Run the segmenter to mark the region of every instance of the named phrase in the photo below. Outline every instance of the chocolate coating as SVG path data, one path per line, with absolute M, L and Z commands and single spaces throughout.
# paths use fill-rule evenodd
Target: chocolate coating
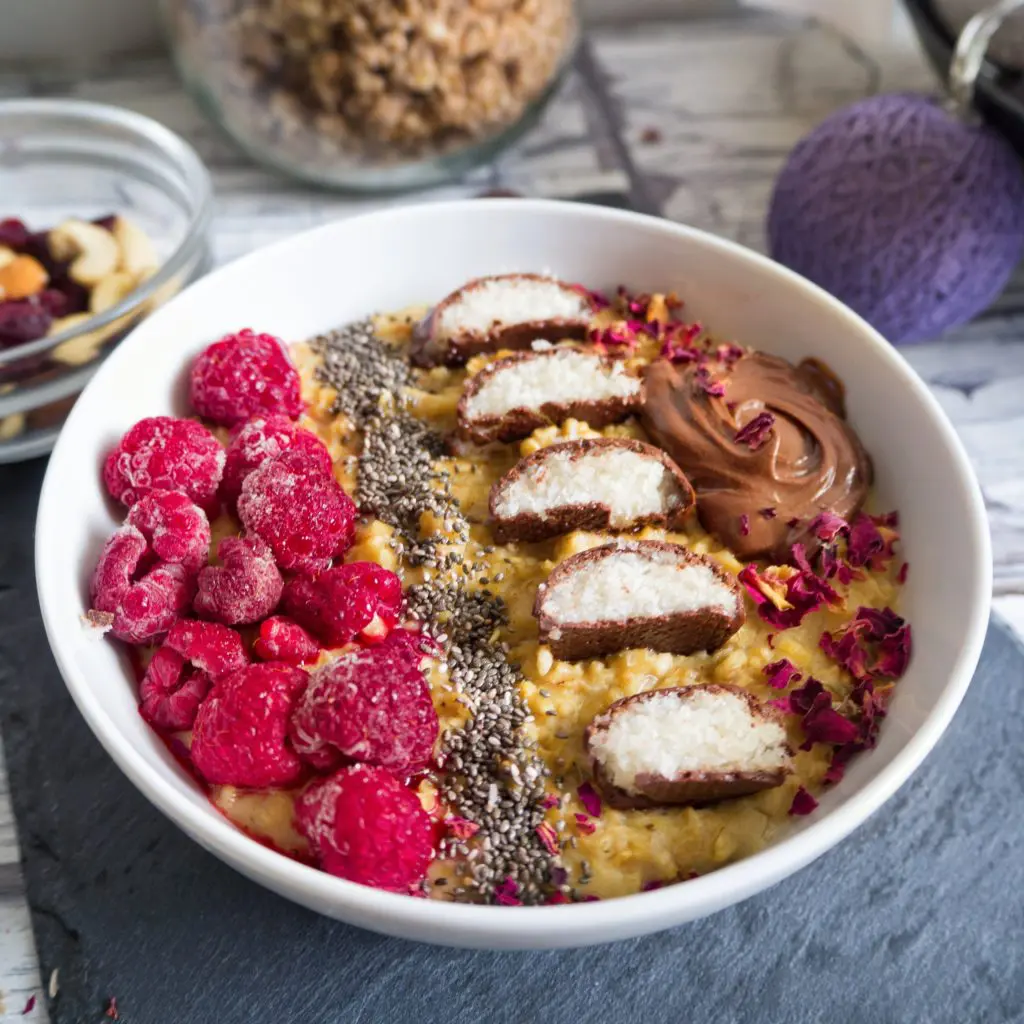
M 848 519 L 862 507 L 872 480 L 871 460 L 852 428 L 832 409 L 842 409 L 835 384 L 823 387 L 822 365 L 816 361 L 796 367 L 781 358 L 750 351 L 729 367 L 722 366 L 711 374 L 724 383 L 724 396 L 709 396 L 697 377 L 697 364 L 677 366 L 664 359 L 651 364 L 645 373 L 646 395 L 641 417 L 646 432 L 685 472 L 696 489 L 698 514 L 704 527 L 742 559 L 766 558 L 779 562 L 788 559 L 792 542 L 806 539 L 791 520 L 807 521 L 824 509 Z M 757 448 L 735 440 L 737 432 L 764 411 L 775 416 L 770 432 Z M 761 516 L 760 509 L 775 509 L 774 518 Z

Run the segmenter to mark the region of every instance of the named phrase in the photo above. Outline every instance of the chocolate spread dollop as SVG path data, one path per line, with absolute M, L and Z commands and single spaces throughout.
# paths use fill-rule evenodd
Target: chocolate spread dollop
M 716 364 L 704 369 L 694 363 L 675 365 L 664 359 L 652 363 L 646 370 L 646 399 L 640 416 L 646 432 L 686 473 L 697 492 L 697 509 L 702 525 L 742 559 L 767 558 L 779 563 L 787 559 L 793 542 L 812 540 L 805 535 L 808 521 L 824 509 L 848 520 L 864 504 L 872 479 L 872 464 L 856 433 L 844 420 L 842 383 L 819 361 L 807 360 L 796 367 L 781 358 L 750 351 L 729 366 Z

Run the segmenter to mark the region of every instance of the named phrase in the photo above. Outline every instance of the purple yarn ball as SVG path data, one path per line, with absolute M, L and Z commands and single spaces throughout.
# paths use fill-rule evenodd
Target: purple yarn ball
M 1010 145 L 989 128 L 964 125 L 925 96 L 883 95 L 861 101 L 830 116 L 795 147 L 777 181 L 767 220 L 771 256 L 837 296 L 893 342 L 924 341 L 977 315 L 1001 293 L 1024 249 L 1024 170 Z

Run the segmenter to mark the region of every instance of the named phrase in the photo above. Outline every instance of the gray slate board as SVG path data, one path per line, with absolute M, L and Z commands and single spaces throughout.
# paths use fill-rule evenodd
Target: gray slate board
M 139 795 L 103 752 L 75 710 L 48 652 L 36 605 L 30 537 L 43 462 L 0 469 L 5 541 L 0 556 L 0 712 L 43 977 L 60 968 L 60 993 L 51 1006 L 53 1024 L 100 1024 L 108 996 L 115 995 L 125 1024 L 371 1024 L 454 1024 L 601 1021 L 861 1024 L 1024 1021 L 1024 652 L 1000 625 L 990 628 L 981 668 L 953 727 L 913 780 L 869 823 L 833 853 L 765 894 L 712 918 L 659 935 L 590 950 L 519 954 L 456 951 L 387 939 L 320 918 L 254 886 L 182 835 Z

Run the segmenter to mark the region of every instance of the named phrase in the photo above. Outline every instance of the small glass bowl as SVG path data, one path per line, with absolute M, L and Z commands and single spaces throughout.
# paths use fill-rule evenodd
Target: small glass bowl
M 159 268 L 118 303 L 62 332 L 10 347 L 0 347 L 0 463 L 24 460 L 49 451 L 74 400 L 113 346 L 143 318 L 209 268 L 208 232 L 212 213 L 212 188 L 208 173 L 194 150 L 176 134 L 147 117 L 120 108 L 74 100 L 31 99 L 0 102 L 0 219 L 13 216 L 25 222 L 32 231 L 49 230 L 69 218 L 88 220 L 122 214 L 147 233 L 160 258 Z

